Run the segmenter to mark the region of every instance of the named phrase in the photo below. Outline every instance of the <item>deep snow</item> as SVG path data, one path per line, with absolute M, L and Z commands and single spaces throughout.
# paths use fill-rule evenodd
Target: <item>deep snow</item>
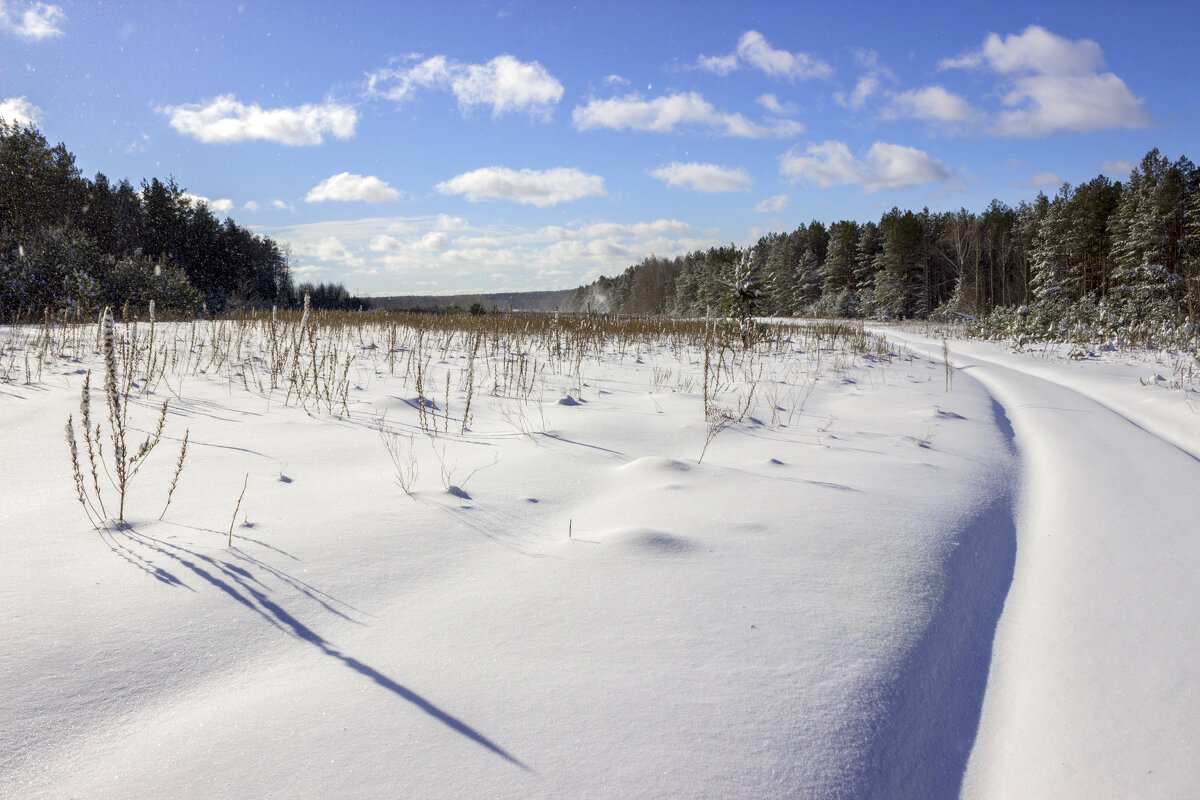
M 1200 691 L 1195 681 L 1198 650 L 1194 629 L 1200 558 L 1200 498 L 1195 490 L 1200 464 L 1200 420 L 1191 410 L 1197 395 L 1183 385 L 1172 392 L 1163 365 L 1143 358 L 1101 363 L 1013 357 L 981 343 L 955 343 L 956 366 L 987 389 L 1011 414 L 1023 468 L 1018 513 L 1018 559 L 996 643 L 979 737 L 966 778 L 965 797 L 1187 797 L 1200 785 L 1195 756 L 1200 739 Z
M 377 348 L 357 352 L 347 414 L 285 406 L 283 391 L 257 392 L 232 367 L 172 380 L 137 398 L 130 418 L 144 430 L 164 398 L 172 398 L 164 442 L 133 485 L 126 528 L 91 529 L 74 497 L 63 424 L 78 408 L 82 369 L 102 367 L 94 351 L 51 363 L 26 386 L 19 356 L 1 388 L 0 586 L 5 613 L 0 661 L 0 789 L 13 797 L 844 797 L 1179 796 L 1199 783 L 1200 705 L 1195 676 L 1197 416 L 1195 391 L 1146 380 L 1167 367 L 1127 360 L 1043 358 L 977 342 L 950 342 L 954 380 L 948 391 L 940 343 L 895 330 L 891 358 L 795 346 L 763 358 L 750 414 L 717 436 L 697 464 L 706 437 L 698 351 L 610 344 L 602 356 L 544 370 L 527 401 L 480 381 L 469 431 L 461 433 L 460 357 L 433 363 L 432 394 L 441 414 L 443 373 L 453 373 L 449 433 L 422 432 L 411 383 L 390 375 Z M 413 498 L 401 491 L 376 426 L 380 409 L 419 463 Z M 165 520 L 157 521 L 183 430 L 191 437 L 185 468 Z M 225 537 L 245 475 L 250 479 L 229 547 Z M 746 396 L 746 372 L 722 396 L 730 406 Z M 9 348 L 21 334 L 0 328 Z

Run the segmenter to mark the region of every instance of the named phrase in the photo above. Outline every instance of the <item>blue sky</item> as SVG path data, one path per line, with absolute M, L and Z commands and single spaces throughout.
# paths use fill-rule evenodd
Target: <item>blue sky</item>
M 1120 180 L 1150 148 L 1200 159 L 1200 68 L 1195 51 L 1200 2 L 951 2 L 885 3 L 622 3 L 492 2 L 400 3 L 142 2 L 40 3 L 0 0 L 0 117 L 35 123 L 52 142 L 65 142 L 85 175 L 103 172 L 112 180 L 170 176 L 219 215 L 288 244 L 298 279 L 341 282 L 360 294 L 565 289 L 624 269 L 649 254 L 672 255 L 715 244 L 751 242 L 764 232 L 790 230 L 811 220 L 874 219 L 891 207 L 983 210 L 993 198 L 1012 204 L 1103 173 Z

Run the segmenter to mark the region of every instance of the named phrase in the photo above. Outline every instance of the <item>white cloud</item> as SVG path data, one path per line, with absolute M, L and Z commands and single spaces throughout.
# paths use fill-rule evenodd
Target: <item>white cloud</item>
M 632 237 L 647 237 L 655 235 L 690 233 L 693 229 L 690 224 L 677 220 L 660 219 L 647 223 L 624 224 L 618 223 L 593 223 L 580 230 L 583 236 L 595 238 L 618 239 Z M 541 229 L 545 232 L 550 233 L 557 238 L 564 239 L 576 238 L 570 230 L 556 227 Z
M 206 143 L 227 143 L 254 140 L 270 141 L 293 146 L 322 144 L 325 133 L 344 140 L 353 136 L 358 117 L 356 110 L 351 106 L 330 102 L 319 105 L 308 104 L 292 108 L 263 109 L 256 104 L 243 104 L 232 95 L 222 95 L 204 103 L 160 107 L 158 111 L 168 116 L 171 126 L 180 133 Z
M 556 168 L 548 170 L 523 169 L 519 171 L 502 167 L 485 167 L 461 174 L 447 181 L 437 184 L 435 188 L 443 194 L 459 194 L 471 201 L 490 199 L 506 199 L 542 207 L 573 201 L 587 196 L 605 194 L 604 179 L 572 168 Z
M 1030 26 L 1021 33 L 1002 37 L 993 33 L 987 36 L 980 50 L 942 61 L 941 68 L 985 68 L 1002 78 L 1002 104 L 1009 108 L 996 116 L 991 131 L 997 135 L 1012 137 L 1041 137 L 1061 131 L 1083 132 L 1121 127 L 1144 128 L 1154 124 L 1154 120 L 1122 80 L 1111 72 L 1099 72 L 1106 65 L 1099 45 L 1091 40 L 1072 41 L 1054 34 L 1038 26 Z
M 359 201 L 371 203 L 387 203 L 396 201 L 401 197 L 399 192 L 377 177 L 367 176 L 346 172 L 342 172 L 324 180 L 306 194 L 305 201 L 309 203 L 328 201 Z
M 374 252 L 399 252 L 403 246 L 402 240 L 394 236 L 386 234 L 378 234 L 370 239 L 368 245 L 368 249 Z
M 791 80 L 815 77 L 820 78 L 829 78 L 833 73 L 832 66 L 805 53 L 790 53 L 786 51 L 772 49 L 761 34 L 753 30 L 745 33 L 738 43 L 737 54 L 741 60 L 774 77 L 782 77 Z
M 381 96 L 397 102 L 408 100 L 421 88 L 449 88 L 451 79 L 448 67 L 448 59 L 444 56 L 435 56 L 407 68 L 397 67 L 387 67 L 368 74 L 367 79 L 367 90 L 369 94 Z M 412 55 L 403 60 L 412 60 L 420 57 Z
M 670 94 L 647 100 L 636 94 L 602 100 L 591 100 L 584 106 L 576 107 L 573 112 L 574 125 L 580 130 L 603 128 L 615 130 L 634 130 L 663 133 L 674 132 L 679 126 L 698 126 L 714 130 L 718 135 L 745 138 L 791 137 L 803 132 L 802 124 L 789 120 L 773 120 L 764 124 L 756 123 L 740 114 L 719 111 L 696 92 Z
M 743 34 L 739 41 L 734 54 L 722 56 L 700 56 L 696 62 L 700 68 L 722 75 L 726 75 L 742 66 L 759 69 L 769 76 L 791 80 L 814 78 L 829 78 L 834 72 L 829 64 L 806 53 L 793 53 L 772 48 L 760 32 L 750 30 Z
M 296 255 L 321 261 L 336 262 L 359 267 L 362 263 L 362 259 L 354 254 L 338 236 L 330 235 L 291 242 Z
M 1020 34 L 1011 34 L 1003 38 L 993 32 L 987 36 L 981 49 L 953 59 L 945 59 L 939 64 L 943 68 L 974 68 L 985 65 L 993 72 L 1004 74 L 1019 72 L 1034 72 L 1048 74 L 1084 74 L 1103 68 L 1104 60 L 1101 49 L 1096 42 L 1089 40 L 1072 41 L 1054 34 L 1039 26 L 1031 25 Z
M 891 101 L 883 113 L 884 119 L 899 119 L 903 118 L 952 123 L 963 123 L 978 118 L 979 112 L 964 99 L 948 91 L 942 86 L 934 85 L 919 89 L 915 89 L 891 95 Z
M 669 186 L 687 186 L 697 191 L 712 192 L 747 191 L 752 187 L 752 181 L 748 173 L 742 168 L 732 169 L 712 164 L 691 162 L 687 163 L 674 162 L 649 172 L 652 176 L 665 182 Z
M 415 246 L 418 250 L 429 251 L 443 250 L 449 245 L 449 235 L 443 231 L 432 231 L 423 235 L 417 242 Z
M 766 93 L 756 98 L 756 102 L 771 113 L 782 116 L 787 116 L 794 115 L 797 111 L 797 107 L 791 103 L 782 103 L 774 94 Z
M 226 214 L 234 208 L 234 202 L 227 198 L 222 198 L 214 200 L 202 195 L 198 195 L 190 192 L 182 192 L 181 197 L 190 203 L 197 206 L 201 205 L 205 206 L 214 214 Z
M 804 179 L 824 188 L 841 184 L 860 185 L 868 194 L 882 189 L 901 189 L 925 183 L 947 182 L 953 176 L 947 165 L 912 147 L 882 142 L 874 143 L 863 159 L 854 158 L 845 142 L 827 141 L 820 144 L 810 144 L 801 155 L 794 147 L 781 158 L 781 173 L 787 177 Z
M 8 31 L 28 40 L 40 40 L 64 34 L 59 25 L 66 20 L 66 14 L 60 6 L 38 2 L 32 4 L 22 12 L 11 12 L 6 8 L 6 3 L 0 0 L 0 31 Z
M 418 217 L 382 217 L 314 223 L 263 229 L 262 233 L 291 246 L 298 264 L 320 269 L 324 280 L 343 280 L 352 270 L 361 276 L 378 269 L 381 277 L 369 291 L 400 291 L 436 276 L 439 286 L 461 290 L 501 289 L 496 280 L 518 287 L 577 286 L 602 274 L 616 274 L 651 253 L 675 255 L 730 241 L 730 237 L 720 230 L 698 231 L 683 221 L 667 218 L 628 222 L 587 220 L 525 229 L 504 224 L 476 228 L 460 218 L 431 215 Z
M 457 231 L 469 229 L 469 224 L 467 220 L 461 217 L 440 214 L 435 217 L 436 223 L 436 229 L 446 231 Z
M 1099 170 L 1104 173 L 1122 176 L 1126 176 L 1134 169 L 1135 165 L 1132 161 L 1126 160 L 1107 160 L 1102 163 Z
M 490 105 L 495 116 L 507 111 L 526 109 L 543 109 L 561 100 L 564 87 L 537 62 L 523 63 L 510 56 L 504 55 L 493 59 L 485 65 L 469 65 L 464 76 L 456 78 L 452 83 L 452 89 L 460 104 L 465 106 Z
M 869 98 L 879 90 L 881 82 L 878 76 L 870 74 L 862 76 L 857 82 L 854 89 L 848 96 L 841 92 L 834 92 L 834 98 L 838 104 L 851 109 L 861 109 Z
M 1062 180 L 1056 173 L 1050 172 L 1037 172 L 1032 175 L 1028 181 L 1028 185 L 1035 188 L 1049 187 L 1053 188 L 1057 188 L 1062 185 Z
M 259 212 L 262 208 L 261 204 L 254 200 L 250 200 L 243 204 L 243 210 L 253 213 Z
M 8 98 L 0 101 L 0 117 L 11 124 L 19 126 L 36 126 L 40 124 L 43 113 L 41 109 L 29 102 L 25 96 Z
M 780 194 L 770 197 L 760 202 L 753 207 L 753 211 L 757 213 L 777 213 L 782 211 L 786 206 L 789 199 L 787 195 Z
M 464 112 L 476 106 L 490 106 L 494 117 L 513 110 L 547 114 L 552 106 L 560 101 L 565 89 L 539 62 L 522 62 L 510 55 L 500 55 L 485 64 L 470 64 L 458 62 L 438 55 L 408 67 L 390 67 L 368 74 L 368 92 L 399 102 L 409 99 L 420 89 L 433 89 L 451 91 Z
M 724 76 L 738 69 L 739 65 L 737 54 L 730 54 L 723 56 L 698 56 L 697 63 L 700 68 Z
M 856 62 L 864 71 L 849 96 L 839 91 L 834 93 L 835 102 L 844 107 L 857 110 L 862 108 L 868 99 L 880 90 L 884 78 L 895 80 L 894 74 L 879 62 L 878 54 L 874 50 L 858 49 L 854 54 Z
M 294 208 L 284 201 L 280 199 L 274 199 L 270 202 L 273 209 L 280 210 L 285 210 L 294 211 Z
M 1001 112 L 997 118 L 994 130 L 999 135 L 1017 137 L 1041 137 L 1060 131 L 1086 132 L 1118 127 L 1143 128 L 1153 124 L 1153 119 L 1120 78 L 1110 73 L 1085 75 L 1037 75 L 1019 79 L 1003 99 L 1005 106 L 1018 106 L 1015 110 Z
M 368 250 L 375 252 L 397 254 L 417 252 L 430 253 L 446 249 L 450 242 L 450 235 L 444 231 L 437 230 L 427 232 L 415 239 L 405 239 L 385 234 L 381 234 L 373 237 L 368 244 Z
M 609 74 L 603 80 L 603 82 L 608 85 L 628 85 L 629 81 L 623 77 L 617 74 Z

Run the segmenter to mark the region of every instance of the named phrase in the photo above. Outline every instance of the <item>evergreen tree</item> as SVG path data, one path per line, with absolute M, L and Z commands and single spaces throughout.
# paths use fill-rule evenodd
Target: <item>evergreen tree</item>
M 765 305 L 766 313 L 774 315 L 792 315 L 801 312 L 796 303 L 798 271 L 803 248 L 803 236 L 797 233 L 791 234 L 771 234 L 769 251 L 766 259 L 765 291 L 767 296 Z
M 879 224 L 882 246 L 875 260 L 877 274 L 875 281 L 875 309 L 877 313 L 886 317 L 903 319 L 912 316 L 918 307 L 918 297 L 921 287 L 921 263 L 923 256 L 922 231 L 920 221 L 914 213 L 894 208 L 882 217 Z
M 956 213 L 946 215 L 942 227 L 942 252 L 946 253 L 952 269 L 954 289 L 943 307 L 945 311 L 978 317 L 980 310 L 977 298 L 980 290 L 983 242 L 980 218 L 963 208 Z
M 972 314 L 980 317 L 998 304 L 1011 275 L 1018 271 L 1016 265 L 1025 252 L 1017 240 L 1016 228 L 1019 212 L 994 199 L 979 220 L 981 245 L 980 250 L 982 261 L 976 275 L 964 277 L 969 281 L 968 288 L 973 288 Z
M 794 288 L 793 313 L 802 314 L 810 312 L 812 306 L 820 300 L 829 241 L 829 233 L 821 222 L 814 220 L 805 228 L 798 229 L 796 233 L 802 242 L 799 261 L 796 272 L 796 282 Z
M 1186 157 L 1172 163 L 1154 148 L 1132 172 L 1110 224 L 1113 245 L 1112 258 L 1112 280 L 1117 300 L 1127 306 L 1127 313 L 1147 313 L 1155 309 L 1164 312 L 1167 305 L 1194 308 L 1197 302 L 1190 296 L 1190 266 L 1185 260 L 1185 233 L 1190 197 L 1197 180 L 1195 167 Z
M 21 127 L 0 120 L 0 229 L 6 230 L 18 242 L 39 232 L 73 223 L 83 203 L 84 185 L 71 153 L 61 144 L 51 147 L 43 135 L 32 127 Z
M 1200 323 L 1200 174 L 1196 174 L 1192 183 L 1184 226 L 1183 252 L 1184 256 L 1184 274 L 1186 282 L 1186 304 L 1187 314 L 1193 325 Z
M 822 297 L 835 295 L 843 291 L 855 289 L 854 269 L 859 235 L 859 226 L 854 221 L 842 220 L 831 225 L 828 230 L 828 243 L 823 272 Z
M 878 225 L 871 220 L 861 225 L 855 256 L 855 284 L 863 315 L 873 316 L 877 313 L 876 286 L 876 279 L 879 263 L 878 257 L 883 247 Z
M 190 307 L 198 288 L 214 310 L 221 310 L 232 295 L 238 304 L 266 305 L 295 299 L 286 257 L 271 240 L 256 236 L 227 219 L 222 226 L 205 206 L 191 202 L 172 179 L 143 181 L 140 194 L 126 179 L 114 186 L 102 172 L 90 181 L 82 178 L 64 144 L 51 147 L 36 129 L 0 123 L 0 309 L 10 312 L 70 304 L 85 308 L 96 302 L 143 304 L 153 298 L 164 308 L 176 302 Z

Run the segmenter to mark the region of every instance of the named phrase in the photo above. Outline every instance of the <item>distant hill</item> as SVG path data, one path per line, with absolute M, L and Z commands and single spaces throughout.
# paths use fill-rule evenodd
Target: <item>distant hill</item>
M 495 308 L 501 311 L 533 311 L 550 312 L 558 310 L 565 299 L 573 290 L 548 291 L 426 296 L 418 295 L 401 295 L 370 298 L 371 307 L 398 310 L 430 310 L 449 309 L 455 306 L 465 310 L 477 303 L 490 311 Z

